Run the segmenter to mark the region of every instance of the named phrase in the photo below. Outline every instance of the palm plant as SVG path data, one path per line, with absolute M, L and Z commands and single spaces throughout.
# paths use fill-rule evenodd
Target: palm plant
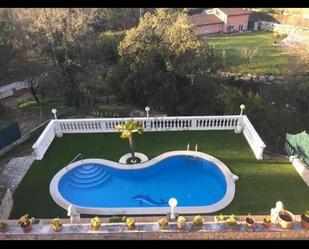
M 115 127 L 116 131 L 121 132 L 121 136 L 120 137 L 124 139 L 128 139 L 129 140 L 130 152 L 132 156 L 133 160 L 135 157 L 135 152 L 134 145 L 133 134 L 136 133 L 142 134 L 143 130 L 142 124 L 140 122 L 133 120 L 129 120 L 124 123 L 125 124 L 120 124 Z

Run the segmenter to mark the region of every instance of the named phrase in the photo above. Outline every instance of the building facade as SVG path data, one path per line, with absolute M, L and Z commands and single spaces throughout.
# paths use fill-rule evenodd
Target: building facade
M 194 24 L 194 29 L 193 27 L 194 32 L 198 35 L 203 35 L 221 33 L 227 33 L 240 32 L 248 30 L 248 26 L 249 18 L 251 11 L 245 9 L 239 8 L 216 8 L 209 10 L 200 14 L 196 14 L 189 17 Z

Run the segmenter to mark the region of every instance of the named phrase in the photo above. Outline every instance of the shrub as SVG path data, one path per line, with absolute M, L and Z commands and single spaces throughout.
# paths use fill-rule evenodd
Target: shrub
M 203 219 L 201 215 L 198 215 L 194 217 L 193 224 L 196 226 L 201 227 L 203 224 Z
M 118 217 L 120 216 L 114 216 L 110 218 L 109 221 L 111 223 L 115 223 L 126 222 L 126 216 Z
M 132 218 L 127 218 L 126 220 L 126 224 L 129 229 L 133 229 L 135 226 L 135 220 Z
M 0 221 L 0 229 L 3 229 L 7 227 L 7 223 L 3 221 Z
M 101 226 L 101 222 L 100 218 L 96 216 L 97 217 L 92 218 L 91 221 L 91 228 L 95 230 L 98 230 Z
M 168 220 L 166 218 L 162 218 L 158 221 L 158 225 L 159 225 L 161 229 L 166 229 L 168 226 Z
M 51 222 L 52 229 L 55 231 L 57 231 L 61 230 L 62 226 L 62 223 L 59 217 L 58 218 L 54 218 Z

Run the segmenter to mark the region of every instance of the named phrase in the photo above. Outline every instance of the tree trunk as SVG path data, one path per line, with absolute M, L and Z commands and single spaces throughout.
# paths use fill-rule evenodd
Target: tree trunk
M 133 158 L 135 158 L 135 153 L 134 146 L 133 135 L 130 137 L 129 138 L 130 151 Z
M 30 90 L 30 92 L 34 98 L 37 104 L 38 103 L 39 105 L 40 102 L 37 96 L 37 93 L 35 89 L 31 87 Z

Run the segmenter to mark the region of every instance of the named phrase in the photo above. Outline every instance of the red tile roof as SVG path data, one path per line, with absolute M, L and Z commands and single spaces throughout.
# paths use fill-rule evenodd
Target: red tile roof
M 241 8 L 218 8 L 228 16 L 239 15 L 246 15 L 252 13 L 250 12 L 252 11 Z
M 219 18 L 212 14 L 207 14 L 201 13 L 203 14 L 196 14 L 191 16 L 190 18 L 193 23 L 198 26 L 202 25 L 206 25 L 219 23 L 223 23 L 223 21 L 219 19 Z

